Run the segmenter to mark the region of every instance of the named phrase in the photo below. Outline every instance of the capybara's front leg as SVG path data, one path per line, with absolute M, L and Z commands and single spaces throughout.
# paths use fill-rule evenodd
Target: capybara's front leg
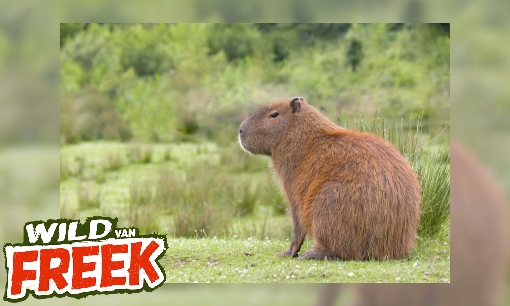
M 300 224 L 297 216 L 295 212 L 292 213 L 293 221 L 293 235 L 291 244 L 288 250 L 284 252 L 280 253 L 280 256 L 284 256 L 297 257 L 298 254 L 304 241 L 306 234 L 306 233 Z

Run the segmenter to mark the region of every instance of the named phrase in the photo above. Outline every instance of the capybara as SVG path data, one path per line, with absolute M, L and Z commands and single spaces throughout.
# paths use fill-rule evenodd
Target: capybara
M 250 153 L 270 156 L 272 168 L 284 194 L 293 222 L 293 235 L 290 247 L 282 256 L 297 256 L 307 233 L 315 239 L 313 248 L 301 255 L 300 259 L 380 260 L 401 258 L 409 254 L 414 245 L 419 221 L 420 185 L 416 174 L 406 160 L 389 142 L 374 135 L 349 130 L 338 126 L 302 98 L 298 97 L 264 106 L 241 123 L 239 130 L 239 142 L 243 149 Z
M 505 196 L 494 177 L 484 169 L 472 154 L 458 143 L 452 142 L 450 147 L 451 151 L 451 273 L 451 284 L 424 285 L 418 284 L 397 285 L 393 284 L 356 284 L 351 286 L 329 284 L 324 286 L 316 306 L 332 306 L 340 288 L 351 289 L 351 306 L 458 306 L 491 306 L 500 305 L 505 292 L 505 280 L 507 273 L 509 250 L 509 215 Z

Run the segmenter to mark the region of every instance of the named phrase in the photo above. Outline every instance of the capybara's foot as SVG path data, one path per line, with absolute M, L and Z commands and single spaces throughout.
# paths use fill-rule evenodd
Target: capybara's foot
M 303 254 L 303 255 L 298 258 L 301 259 L 312 259 L 329 260 L 334 259 L 337 257 L 332 254 L 326 251 L 321 250 L 311 249 Z

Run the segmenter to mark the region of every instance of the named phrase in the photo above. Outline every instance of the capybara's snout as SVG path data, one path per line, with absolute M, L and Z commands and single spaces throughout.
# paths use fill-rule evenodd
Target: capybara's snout
M 250 119 L 245 119 L 241 124 L 238 130 L 238 137 L 239 143 L 242 149 L 245 151 L 249 152 L 246 147 L 246 142 L 248 126 L 248 120 Z

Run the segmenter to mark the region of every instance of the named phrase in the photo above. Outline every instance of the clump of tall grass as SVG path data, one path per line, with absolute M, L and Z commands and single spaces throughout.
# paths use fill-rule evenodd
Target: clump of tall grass
M 74 220 L 79 219 L 78 215 L 77 210 L 70 207 L 69 206 L 69 200 L 67 195 L 61 203 L 60 208 L 60 218 L 67 219 L 72 219 Z
M 273 180 L 268 177 L 265 179 L 261 180 L 258 191 L 260 204 L 264 206 L 271 207 L 274 214 L 277 215 L 282 215 L 286 214 L 287 210 L 286 204 L 284 202 L 282 195 L 279 191 L 278 187 L 273 181 Z
M 241 188 L 236 192 L 235 209 L 235 215 L 239 217 L 250 215 L 253 213 L 258 197 L 259 193 L 258 192 L 258 186 L 255 186 L 255 188 L 252 188 L 251 184 L 245 182 Z
M 101 184 L 105 183 L 106 179 L 106 177 L 105 172 L 101 169 L 97 169 L 93 177 L 93 179 L 97 184 Z
M 71 175 L 71 171 L 69 166 L 69 162 L 67 158 L 62 158 L 64 157 L 60 156 L 60 182 L 67 180 Z
M 102 188 L 97 186 L 93 182 L 80 181 L 77 186 L 78 201 L 78 205 L 80 209 L 84 209 L 99 208 L 101 205 L 101 200 Z
M 163 152 L 163 154 L 162 161 L 167 162 L 165 161 L 170 161 L 172 158 L 172 152 L 170 148 L 165 148 Z
M 176 173 L 172 173 L 168 168 L 162 168 L 159 172 L 159 176 L 158 180 L 156 184 L 156 198 L 158 202 L 170 212 L 174 211 L 174 206 L 173 208 L 172 202 L 179 191 L 180 181 Z
M 78 157 L 77 155 L 75 159 L 77 163 L 77 167 L 76 170 L 73 174 L 78 177 L 81 178 L 84 176 L 87 162 L 85 157 L 80 155 Z
M 421 217 L 418 233 L 421 236 L 436 236 L 448 224 L 450 216 L 450 162 L 449 141 L 445 132 L 449 128 L 449 124 L 445 125 L 444 129 L 434 137 L 429 136 L 433 133 L 423 133 L 422 119 L 420 115 L 405 124 L 403 120 L 397 125 L 394 120 L 387 122 L 383 119 L 377 117 L 377 113 L 373 121 L 355 120 L 355 129 L 361 131 L 375 134 L 391 142 L 403 155 L 417 173 L 422 189 L 420 209 Z M 343 126 L 349 128 L 346 122 Z
M 437 145 L 434 140 L 428 150 L 422 152 L 419 157 L 413 161 L 413 166 L 416 170 L 420 179 L 422 189 L 421 206 L 420 211 L 422 212 L 420 225 L 418 231 L 419 235 L 424 236 L 434 236 L 440 232 L 449 221 L 450 213 L 450 160 L 449 147 L 442 145 Z
M 262 240 L 271 239 L 276 239 L 285 240 L 292 236 L 292 223 L 291 219 L 284 216 L 275 216 L 271 214 L 271 210 L 267 210 L 266 212 L 262 212 L 263 216 L 262 219 L 249 220 L 241 219 L 233 222 L 228 230 L 228 234 L 231 238 L 234 235 L 244 239 L 255 238 Z
M 245 152 L 241 149 L 237 143 L 234 145 L 227 146 L 220 151 L 220 162 L 224 165 L 228 165 L 230 172 L 254 172 L 267 171 L 267 164 L 268 160 L 264 159 L 263 157 L 251 155 Z
M 106 160 L 105 165 L 104 167 L 106 171 L 116 171 L 122 168 L 125 164 L 124 159 L 120 154 L 116 153 L 109 153 Z
M 151 163 L 152 161 L 153 149 L 151 145 L 144 146 L 138 143 L 134 143 L 129 147 L 128 152 L 128 157 L 131 162 L 136 163 L 140 163 L 144 164 Z
M 155 200 L 153 189 L 153 183 L 148 180 L 134 180 L 130 187 L 130 202 L 129 211 L 130 217 L 129 217 L 131 225 L 138 228 L 142 234 L 146 234 L 160 231 L 159 230 L 158 216 L 160 215 L 160 210 Z
M 234 197 L 231 186 L 234 181 L 219 173 L 218 167 L 210 164 L 206 161 L 202 161 L 191 167 L 183 174 L 171 173 L 166 170 L 162 170 L 159 181 L 156 193 L 160 201 L 164 201 L 165 208 L 173 213 L 174 233 L 175 237 L 200 237 L 209 236 L 225 231 L 234 216 L 235 210 L 232 204 Z

